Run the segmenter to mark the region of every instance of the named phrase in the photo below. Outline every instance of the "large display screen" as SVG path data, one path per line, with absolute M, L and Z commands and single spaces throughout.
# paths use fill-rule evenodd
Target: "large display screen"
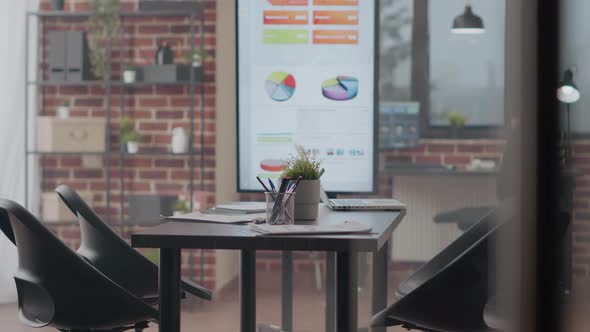
M 329 192 L 370 192 L 374 189 L 376 92 L 375 65 L 376 34 L 375 27 L 375 2 L 368 0 L 237 0 L 238 118 L 238 191 L 262 190 L 255 176 L 274 179 L 279 177 L 288 159 L 296 154 L 295 144 L 300 144 L 307 150 L 318 155 L 326 172 L 322 178 L 322 184 Z

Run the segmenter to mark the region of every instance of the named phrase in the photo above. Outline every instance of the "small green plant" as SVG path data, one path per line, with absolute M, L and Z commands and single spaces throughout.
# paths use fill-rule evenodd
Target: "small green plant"
M 320 161 L 317 156 L 305 151 L 302 146 L 298 146 L 298 155 L 290 159 L 287 163 L 287 168 L 283 172 L 281 176 L 283 178 L 288 177 L 292 179 L 296 179 L 301 176 L 302 180 L 318 180 L 320 177 Z
M 185 55 L 185 59 L 187 63 L 194 66 L 198 66 L 204 63 L 212 60 L 213 58 L 205 48 L 201 47 L 201 48 L 196 49 L 193 51 L 189 50 Z
M 189 208 L 188 205 L 184 199 L 180 198 L 174 202 L 172 208 L 172 210 L 176 212 L 187 213 L 189 212 Z
M 124 144 L 131 142 L 141 142 L 142 138 L 141 134 L 138 131 L 134 130 L 134 123 L 132 119 L 128 117 L 122 117 L 119 124 L 119 130 L 121 141 Z
M 111 49 L 110 44 L 113 38 L 117 36 L 121 26 L 120 11 L 120 0 L 93 0 L 93 11 L 89 21 L 89 29 L 91 38 L 89 38 L 90 58 L 94 75 L 99 79 L 106 81 L 110 80 L 111 75 L 110 70 L 110 55 Z
M 462 113 L 457 111 L 452 111 L 447 114 L 447 117 L 451 126 L 457 128 L 463 128 L 467 120 L 466 116 Z

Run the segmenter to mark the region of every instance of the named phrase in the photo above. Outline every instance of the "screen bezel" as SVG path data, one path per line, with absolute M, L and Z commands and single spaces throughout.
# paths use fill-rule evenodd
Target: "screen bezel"
M 337 195 L 341 194 L 345 195 L 360 194 L 364 195 L 373 194 L 377 191 L 378 154 L 379 150 L 378 146 L 379 110 L 379 61 L 380 39 L 379 29 L 380 25 L 379 6 L 381 2 L 376 0 L 374 10 L 374 24 L 373 28 L 374 42 L 374 60 L 373 64 L 374 78 L 373 82 L 374 88 L 373 119 L 373 161 L 372 184 L 372 189 L 367 191 L 326 191 L 331 195 Z M 239 36 L 238 32 L 239 28 L 239 0 L 235 0 L 235 32 L 236 86 L 236 152 L 237 156 L 236 163 L 236 173 L 237 177 L 236 190 L 239 193 L 261 193 L 265 190 L 242 189 L 240 178 L 240 126 L 239 71 Z

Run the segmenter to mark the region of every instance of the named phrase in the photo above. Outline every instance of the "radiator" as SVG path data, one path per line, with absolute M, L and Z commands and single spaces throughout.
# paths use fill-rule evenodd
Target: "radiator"
M 459 208 L 475 206 L 493 206 L 496 202 L 496 191 L 495 176 L 458 174 L 454 175 L 395 175 L 393 182 L 393 196 L 407 205 L 407 214 L 393 234 L 391 259 L 397 262 L 425 262 L 438 253 L 462 233 L 455 223 L 435 223 L 433 217 L 439 213 Z

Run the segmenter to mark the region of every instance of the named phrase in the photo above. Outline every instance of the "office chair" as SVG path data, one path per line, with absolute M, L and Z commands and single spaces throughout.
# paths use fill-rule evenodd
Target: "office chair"
M 446 332 L 462 332 L 485 331 L 489 330 L 483 318 L 487 300 L 490 293 L 488 275 L 488 267 L 491 251 L 489 250 L 490 242 L 500 226 L 507 220 L 508 212 L 495 210 L 490 212 L 446 248 L 418 270 L 398 287 L 396 293 L 397 301 L 384 310 L 373 317 L 371 322 L 372 326 L 391 326 L 400 325 L 405 328 L 425 331 Z
M 30 327 L 36 328 L 51 326 L 62 331 L 79 331 L 106 330 L 117 332 L 132 329 L 140 330 L 148 326 L 148 321 L 157 321 L 158 311 L 111 280 L 61 242 L 58 238 L 40 223 L 36 218 L 20 205 L 8 200 L 0 199 L 0 212 L 1 224 L 6 225 L 7 219 L 11 226 L 10 230 L 17 245 L 18 257 L 18 269 L 14 277 L 17 289 L 19 309 L 19 317 L 22 323 Z M 1 227 L 6 235 L 7 227 Z
M 158 290 L 158 266 L 149 260 L 134 249 L 99 218 L 94 212 L 80 197 L 75 190 L 65 185 L 61 185 L 55 190 L 59 196 L 70 210 L 76 215 L 80 225 L 81 235 L 81 243 L 78 253 L 104 274 L 132 293 L 152 303 L 157 300 Z M 213 294 L 208 289 L 187 280 L 182 280 L 181 285 L 183 291 L 207 300 L 211 300 Z

